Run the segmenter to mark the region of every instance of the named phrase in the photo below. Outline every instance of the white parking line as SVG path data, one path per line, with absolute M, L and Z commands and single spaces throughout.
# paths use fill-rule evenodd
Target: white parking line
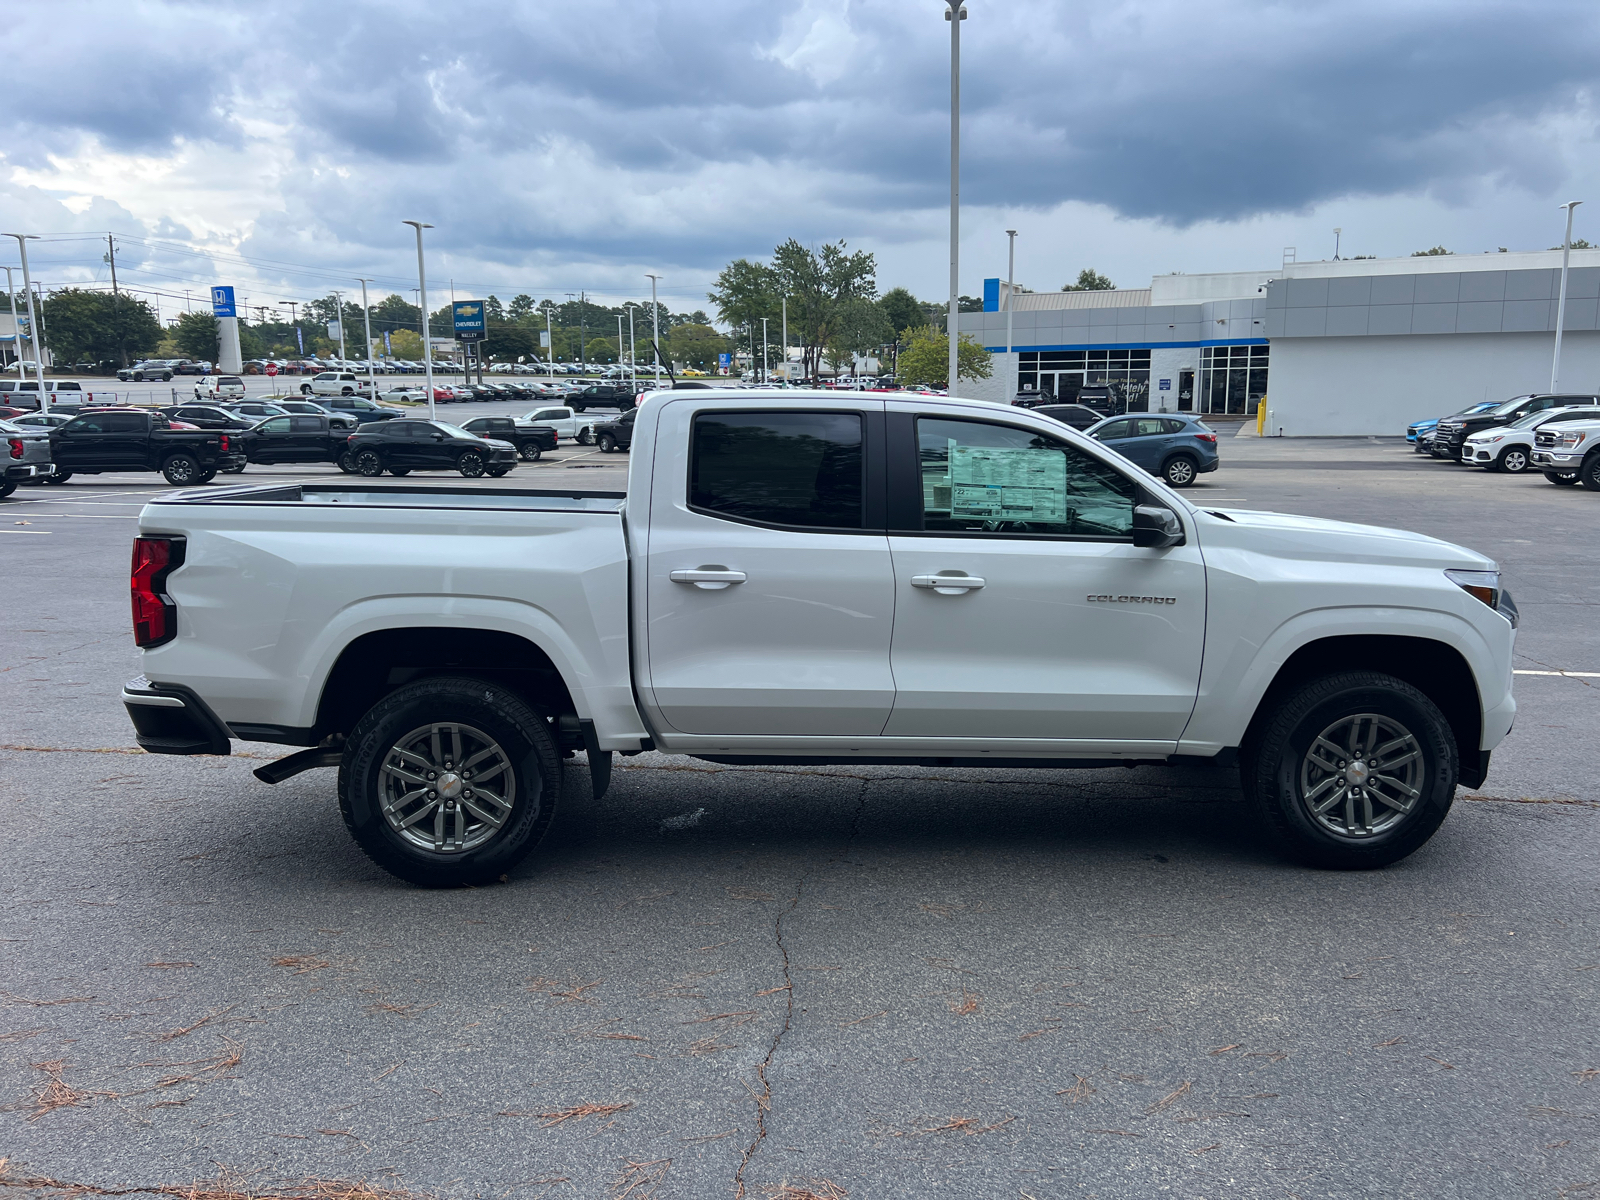
M 1573 678 L 1600 678 L 1600 672 L 1583 672 L 1556 670 L 1514 670 L 1513 675 L 1566 677 Z
M 0 530 L 0 533 L 20 535 L 47 536 L 54 531 L 15 530 Z

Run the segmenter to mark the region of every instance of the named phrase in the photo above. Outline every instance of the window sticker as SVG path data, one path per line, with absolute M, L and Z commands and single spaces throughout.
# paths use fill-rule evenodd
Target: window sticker
M 964 446 L 949 438 L 948 447 L 951 490 L 951 517 L 1012 521 L 1059 522 L 1066 521 L 1066 459 L 1059 449 Z

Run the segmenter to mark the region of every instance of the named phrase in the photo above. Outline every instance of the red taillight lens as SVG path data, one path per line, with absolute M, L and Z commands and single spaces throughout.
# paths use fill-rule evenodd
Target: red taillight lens
M 1196 438 L 1204 442 L 1215 443 L 1217 440 L 1217 435 L 1213 432 L 1195 433 Z
M 8 439 L 10 453 L 10 457 L 17 459 L 23 458 L 24 448 L 23 443 L 21 439 Z
M 220 444 L 219 449 L 223 452 L 230 452 L 230 440 L 228 434 L 222 434 L 220 437 Z
M 176 606 L 163 592 L 169 572 L 182 565 L 185 544 L 182 539 L 138 537 L 134 542 L 130 583 L 133 628 L 136 645 L 142 647 L 157 646 L 176 636 Z

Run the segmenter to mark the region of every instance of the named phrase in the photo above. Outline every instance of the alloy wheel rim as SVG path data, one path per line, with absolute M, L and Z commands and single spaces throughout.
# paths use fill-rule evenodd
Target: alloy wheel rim
M 1395 718 L 1375 713 L 1360 713 L 1339 718 L 1318 734 L 1304 753 L 1300 771 L 1300 798 L 1308 816 L 1319 828 L 1342 838 L 1364 840 L 1388 832 L 1412 814 L 1421 802 L 1424 768 L 1422 749 L 1416 737 Z
M 1523 471 L 1527 464 L 1526 454 L 1518 450 L 1507 451 L 1503 465 L 1506 470 L 1514 473 Z
M 1175 483 L 1186 483 L 1193 477 L 1193 467 L 1185 460 L 1179 460 L 1171 465 L 1168 469 L 1168 478 Z
M 416 728 L 395 741 L 384 755 L 378 777 L 379 805 L 384 818 L 392 832 L 409 845 L 434 854 L 457 855 L 476 849 L 495 837 L 508 821 L 517 802 L 517 776 L 507 753 L 492 737 L 475 727 L 455 722 L 434 722 Z

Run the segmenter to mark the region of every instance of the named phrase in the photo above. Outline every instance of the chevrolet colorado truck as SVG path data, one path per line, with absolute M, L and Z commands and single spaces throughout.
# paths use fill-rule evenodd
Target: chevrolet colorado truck
M 1416 850 L 1441 826 L 1458 785 L 1478 787 L 1513 719 L 1512 660 L 1517 611 L 1493 562 L 1471 550 L 1414 533 L 1288 515 L 1197 506 L 1098 442 L 1027 410 L 919 395 L 718 390 L 653 392 L 638 410 L 626 493 L 398 487 L 355 481 L 194 490 L 164 495 L 142 509 L 130 582 L 143 673 L 122 691 L 140 745 L 151 753 L 228 755 L 232 738 L 306 747 L 255 772 L 270 784 L 310 768 L 337 767 L 340 810 L 356 842 L 388 872 L 426 886 L 494 880 L 537 846 L 568 786 L 561 759 L 584 750 L 593 793 L 604 793 L 614 755 L 653 750 L 729 764 L 909 764 L 963 767 L 1079 768 L 1174 763 L 1237 766 L 1244 793 L 1288 853 L 1334 869 L 1383 866 Z

